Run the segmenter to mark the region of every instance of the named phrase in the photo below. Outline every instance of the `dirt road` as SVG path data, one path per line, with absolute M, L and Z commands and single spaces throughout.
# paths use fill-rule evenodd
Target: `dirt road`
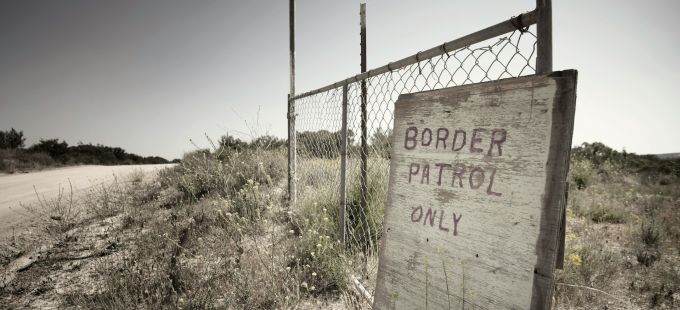
M 68 194 L 72 185 L 75 195 L 92 186 L 104 182 L 111 182 L 115 176 L 120 179 L 125 178 L 131 173 L 137 171 L 142 171 L 145 175 L 154 174 L 161 169 L 173 165 L 130 165 L 128 166 L 80 166 L 54 169 L 23 174 L 0 175 L 0 236 L 4 235 L 11 228 L 25 218 L 21 215 L 25 213 L 19 204 L 28 204 L 37 202 L 36 190 L 41 197 L 49 199 L 57 196 L 61 187 Z

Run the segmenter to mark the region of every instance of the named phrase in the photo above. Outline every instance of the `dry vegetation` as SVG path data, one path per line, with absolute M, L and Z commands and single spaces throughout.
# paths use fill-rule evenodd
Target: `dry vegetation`
M 157 179 L 145 180 L 141 175 L 91 189 L 81 200 L 70 197 L 68 189 L 59 197 L 28 208 L 38 220 L 35 225 L 0 244 L 0 305 L 9 308 L 38 307 L 130 309 L 186 308 L 251 309 L 339 309 L 368 307 L 349 284 L 348 269 L 365 263 L 364 253 L 372 253 L 380 234 L 385 174 L 371 171 L 371 212 L 349 229 L 353 236 L 372 235 L 348 250 L 338 242 L 337 215 L 337 188 L 322 180 L 337 178 L 338 167 L 322 163 L 304 166 L 315 171 L 300 171 L 300 205 L 294 210 L 285 209 L 286 153 L 284 147 L 266 145 L 230 147 L 223 145 L 211 151 L 198 151 L 187 155 L 178 166 L 161 172 Z M 555 299 L 557 309 L 596 309 L 649 308 L 672 309 L 680 307 L 680 188 L 679 171 L 631 161 L 601 151 L 583 148 L 575 151 L 571 167 L 565 269 L 557 272 Z M 349 210 L 359 205 L 358 189 L 349 188 Z
M 568 201 L 566 246 L 564 270 L 557 272 L 557 282 L 555 294 L 558 309 L 680 309 L 680 211 L 680 160 L 662 161 L 654 158 L 616 152 L 603 145 L 596 143 L 582 146 L 573 151 L 570 175 L 571 188 Z
M 90 143 L 86 144 L 81 143 L 69 146 L 67 142 L 56 139 L 43 139 L 29 147 L 25 148 L 25 139 L 22 131 L 17 131 L 13 128 L 5 131 L 0 130 L 0 173 L 26 173 L 30 171 L 39 170 L 47 168 L 78 165 L 121 165 L 144 164 L 164 164 L 169 162 L 165 159 L 157 156 L 146 157 L 128 153 L 120 147 L 110 147 L 99 144 L 94 145 Z
M 285 210 L 286 151 L 279 147 L 245 147 L 241 149 L 219 149 L 188 154 L 178 166 L 161 172 L 157 179 L 146 181 L 140 176 L 94 188 L 81 199 L 72 199 L 67 188 L 59 197 L 26 208 L 37 218 L 35 226 L 2 242 L 0 249 L 0 304 L 8 308 L 43 307 L 131 309 L 192 308 L 260 309 L 281 308 L 345 308 L 362 305 L 356 295 L 348 293 L 345 269 L 348 259 L 337 241 L 332 211 L 321 207 L 325 202 L 303 204 L 296 210 Z

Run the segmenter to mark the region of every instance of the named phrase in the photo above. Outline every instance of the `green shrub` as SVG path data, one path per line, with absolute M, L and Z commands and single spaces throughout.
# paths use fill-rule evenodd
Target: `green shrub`
M 593 165 L 590 161 L 584 160 L 572 160 L 569 173 L 572 184 L 574 184 L 578 190 L 582 190 L 586 188 L 592 184 L 595 173 L 595 169 Z
M 0 171 L 12 173 L 16 171 L 20 171 L 37 170 L 56 165 L 56 163 L 48 154 L 40 152 L 32 152 L 21 149 L 0 149 Z
M 314 270 L 318 277 L 302 277 L 309 287 L 322 288 L 334 288 L 345 289 L 348 282 L 348 272 L 362 272 L 354 268 L 364 266 L 366 257 L 370 255 L 377 255 L 377 248 L 382 232 L 382 221 L 387 185 L 387 177 L 385 171 L 387 163 L 384 159 L 371 157 L 369 160 L 367 207 L 362 209 L 360 195 L 361 189 L 357 166 L 353 166 L 348 169 L 347 203 L 345 212 L 346 242 L 344 246 L 336 241 L 341 239 L 339 223 L 339 207 L 338 168 L 337 161 L 317 158 L 307 159 L 300 167 L 300 191 L 297 208 L 291 215 L 291 233 L 296 236 L 295 242 L 296 256 L 300 261 L 292 262 L 294 266 Z M 324 249 L 319 253 L 319 248 Z
M 382 234 L 382 227 L 388 180 L 386 171 L 383 170 L 387 168 L 386 162 L 382 160 L 369 160 L 369 170 L 367 176 L 366 208 L 361 206 L 361 183 L 358 174 L 351 183 L 352 187 L 348 189 L 347 214 L 347 226 L 349 245 L 349 249 L 360 251 L 366 254 L 376 254 Z
M 332 132 L 325 130 L 319 130 L 317 131 L 305 131 L 297 133 L 297 142 L 298 152 L 310 157 L 323 158 L 336 158 L 340 155 L 342 135 L 340 131 Z M 350 129 L 347 136 L 349 146 L 353 144 L 354 134 Z
M 226 196 L 226 192 L 231 183 L 232 176 L 226 165 L 224 164 L 207 151 L 197 151 L 185 155 L 181 163 L 174 168 L 163 171 L 159 174 L 162 184 L 167 187 L 176 187 L 183 194 L 183 198 L 195 201 L 211 193 L 216 193 L 217 195 Z
M 601 204 L 597 204 L 588 211 L 588 216 L 593 222 L 598 223 L 614 223 L 612 224 L 624 223 L 626 218 L 626 214 L 619 208 L 615 208 L 609 207 Z
M 610 280 L 616 276 L 616 271 L 619 267 L 620 263 L 617 257 L 606 245 L 600 238 L 593 236 L 583 238 L 570 241 L 566 245 L 564 270 L 558 273 L 558 278 L 559 282 L 602 288 L 608 285 Z
M 391 129 L 386 129 L 378 128 L 373 134 L 370 138 L 370 150 L 378 156 L 384 158 L 389 159 L 391 155 L 391 142 L 393 133 Z
M 23 131 L 17 131 L 13 128 L 10 130 L 4 131 L 0 131 L 0 149 L 15 149 L 22 148 L 24 145 L 25 139 L 23 135 Z
M 250 182 L 270 185 L 279 182 L 286 175 L 286 161 L 282 150 L 263 151 L 252 149 L 247 149 L 241 152 L 212 153 L 207 150 L 196 151 L 185 155 L 179 165 L 160 174 L 161 182 L 164 186 L 174 186 L 182 192 L 185 199 L 197 200 L 208 195 L 216 195 L 222 197 L 227 197 L 238 192 Z
M 294 238 L 290 251 L 292 253 L 288 265 L 298 276 L 304 292 L 311 294 L 316 294 L 335 289 L 343 289 L 347 287 L 348 280 L 346 272 L 347 258 L 344 254 L 343 246 L 339 241 L 337 219 L 337 200 L 333 199 L 336 195 L 325 187 L 316 194 L 313 203 L 311 199 L 301 203 L 299 211 L 291 214 L 291 229 L 288 233 Z
M 37 152 L 22 152 L 24 155 L 22 159 L 26 166 L 31 165 L 33 166 L 33 169 L 39 169 L 47 167 L 55 166 L 56 162 L 47 153 Z
M 660 230 L 657 224 L 652 221 L 650 222 L 642 222 L 640 229 L 640 237 L 642 242 L 646 245 L 652 247 L 657 246 L 660 239 Z
M 271 208 L 273 204 L 273 199 L 267 191 L 262 189 L 259 184 L 251 179 L 239 190 L 234 194 L 230 204 L 230 210 L 234 212 L 239 216 L 246 219 L 251 222 L 251 225 L 256 225 L 258 220 L 262 218 L 266 210 Z
M 270 135 L 266 135 L 255 138 L 250 144 L 250 147 L 256 149 L 264 150 L 279 149 L 287 145 L 286 141 L 280 139 Z
M 639 249 L 638 250 L 636 254 L 636 259 L 638 262 L 646 267 L 650 267 L 654 262 L 658 261 L 660 257 L 660 252 L 657 250 L 644 247 Z

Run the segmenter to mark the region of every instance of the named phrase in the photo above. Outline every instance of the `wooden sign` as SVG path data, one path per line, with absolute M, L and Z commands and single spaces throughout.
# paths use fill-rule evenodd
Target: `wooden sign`
M 374 308 L 380 309 L 550 309 L 564 198 L 575 106 L 576 71 L 571 70 L 418 93 L 401 95 L 396 103 L 391 168 Z

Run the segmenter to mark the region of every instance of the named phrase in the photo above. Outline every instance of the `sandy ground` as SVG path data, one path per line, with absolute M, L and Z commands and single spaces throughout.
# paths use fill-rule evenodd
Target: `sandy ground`
M 24 222 L 26 213 L 20 204 L 29 204 L 37 202 L 36 190 L 41 197 L 49 199 L 57 196 L 61 187 L 65 194 L 69 194 L 71 185 L 75 195 L 92 186 L 106 182 L 111 182 L 114 178 L 123 179 L 133 172 L 142 170 L 146 176 L 154 174 L 161 169 L 173 165 L 140 165 L 118 166 L 82 166 L 70 167 L 34 172 L 24 174 L 0 175 L 0 236 L 7 234 L 9 230 Z

